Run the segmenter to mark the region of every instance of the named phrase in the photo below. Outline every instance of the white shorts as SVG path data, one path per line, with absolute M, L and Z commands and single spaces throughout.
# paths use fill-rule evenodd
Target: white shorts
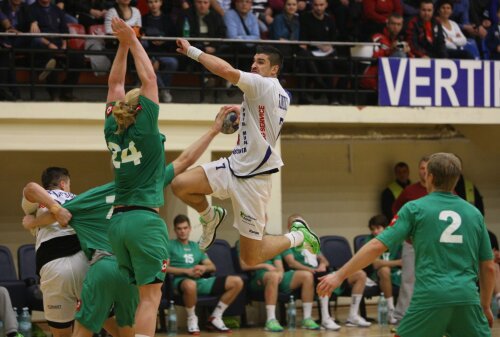
M 40 283 L 43 296 L 44 312 L 46 320 L 59 323 L 73 322 L 77 308 L 77 303 L 80 297 L 83 281 L 89 266 L 88 261 L 84 253 L 81 251 L 71 256 L 56 259 L 45 264 L 40 271 Z
M 265 229 L 267 205 L 270 199 L 272 184 L 271 175 L 260 175 L 246 179 L 233 176 L 229 168 L 229 164 L 227 158 L 222 158 L 216 161 L 201 165 L 207 176 L 210 185 L 213 191 L 211 195 L 223 200 L 229 198 L 231 199 L 234 213 L 234 226 L 242 236 L 256 240 L 261 240 L 264 234 Z

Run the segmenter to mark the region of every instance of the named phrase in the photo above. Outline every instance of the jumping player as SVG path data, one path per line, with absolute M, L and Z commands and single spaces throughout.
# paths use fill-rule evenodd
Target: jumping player
M 285 236 L 264 236 L 266 208 L 271 194 L 271 174 L 278 172 L 283 163 L 278 153 L 274 148 L 280 134 L 290 101 L 289 95 L 281 86 L 277 76 L 282 65 L 283 57 L 277 49 L 269 46 L 263 46 L 258 48 L 254 58 L 250 73 L 235 69 L 227 62 L 213 55 L 207 54 L 192 46 L 184 39 L 177 39 L 177 51 L 200 63 L 211 72 L 238 86 L 244 93 L 244 100 L 240 108 L 235 106 L 234 109 L 239 111 L 239 131 L 237 144 L 229 158 L 223 158 L 192 169 L 177 177 L 172 184 L 173 191 L 179 198 L 199 212 L 203 230 L 199 245 L 202 250 L 206 250 L 215 240 L 217 228 L 226 216 L 226 210 L 220 207 L 209 205 L 205 195 L 212 195 L 221 199 L 231 198 L 235 220 L 234 227 L 238 229 L 240 234 L 241 258 L 247 265 L 252 266 L 270 259 L 291 247 L 299 247 L 310 249 L 315 255 L 319 250 L 319 240 L 305 222 L 297 222 Z

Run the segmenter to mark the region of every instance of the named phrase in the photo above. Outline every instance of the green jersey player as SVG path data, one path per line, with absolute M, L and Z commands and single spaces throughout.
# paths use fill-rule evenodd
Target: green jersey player
M 492 325 L 493 319 L 490 304 L 494 283 L 494 269 L 492 252 L 487 231 L 481 214 L 476 208 L 452 193 L 461 172 L 460 160 L 454 155 L 447 153 L 437 153 L 430 156 L 425 179 L 428 195 L 404 205 L 387 229 L 365 245 L 357 254 L 336 273 L 325 276 L 318 286 L 318 293 L 328 294 L 349 274 L 366 266 L 388 249 L 391 249 L 406 239 L 411 239 L 415 250 L 415 265 L 416 277 L 414 293 L 408 310 L 397 330 L 397 335 L 402 337 L 455 336 L 481 337 L 492 336 L 487 324 Z M 479 279 L 480 294 L 476 284 Z

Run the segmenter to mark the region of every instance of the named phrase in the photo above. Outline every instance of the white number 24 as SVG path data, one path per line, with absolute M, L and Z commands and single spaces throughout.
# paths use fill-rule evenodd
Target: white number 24
M 112 152 L 112 161 L 115 168 L 120 168 L 121 163 L 133 162 L 135 166 L 141 163 L 140 159 L 142 158 L 142 153 L 136 149 L 135 144 L 132 140 L 128 147 L 122 150 L 118 144 L 112 142 L 108 142 L 108 147 Z M 117 160 L 117 156 L 118 152 L 121 152 L 121 162 Z
M 463 235 L 452 234 L 461 226 L 461 218 L 459 214 L 453 211 L 446 210 L 439 213 L 439 219 L 443 221 L 447 221 L 451 217 L 452 222 L 442 233 L 440 238 L 440 242 L 445 243 L 463 243 Z

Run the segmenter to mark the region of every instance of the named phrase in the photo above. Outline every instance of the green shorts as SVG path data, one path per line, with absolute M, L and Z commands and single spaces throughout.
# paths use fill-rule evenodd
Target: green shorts
M 212 292 L 213 287 L 216 280 L 216 279 L 215 275 L 214 277 L 205 278 L 191 279 L 196 282 L 197 290 L 197 294 L 200 295 L 210 295 Z M 175 277 L 173 283 L 174 290 L 179 292 L 180 294 L 180 284 L 185 280 L 190 278 L 187 277 Z
M 250 281 L 250 286 L 252 291 L 264 291 L 264 286 L 263 279 L 266 272 L 269 272 L 262 269 L 255 272 L 252 277 Z M 279 285 L 279 291 L 282 292 L 288 293 L 292 291 L 290 287 L 293 276 L 296 271 L 291 270 L 284 272 L 283 278 Z
M 90 267 L 85 277 L 83 284 L 80 303 L 75 319 L 85 327 L 95 333 L 99 333 L 105 321 L 110 315 L 110 310 L 114 307 L 114 311 L 118 325 L 121 327 L 134 325 L 134 318 L 139 299 L 137 287 L 135 285 L 131 285 L 120 271 L 115 256 L 108 256 L 102 258 L 92 265 Z
M 470 337 L 490 337 L 491 335 L 487 320 L 479 304 L 471 304 L 469 305 L 452 305 L 443 307 L 415 310 L 410 306 L 397 330 L 397 336 L 404 337 L 440 337 L 444 336 L 455 337 L 465 336 Z
M 116 256 L 121 271 L 125 273 L 131 283 L 139 285 L 143 285 L 152 283 L 156 281 L 163 281 L 165 277 L 167 260 L 169 256 L 167 248 L 168 242 L 168 234 L 166 225 L 162 218 L 155 212 L 144 210 L 134 210 L 115 214 L 111 218 L 108 232 L 108 236 L 112 245 L 113 252 Z
M 401 284 L 401 269 L 399 268 L 392 268 L 391 271 L 391 281 L 392 285 L 398 286 L 398 288 Z M 377 270 L 373 270 L 375 271 L 368 277 L 374 281 L 378 283 L 379 281 Z

